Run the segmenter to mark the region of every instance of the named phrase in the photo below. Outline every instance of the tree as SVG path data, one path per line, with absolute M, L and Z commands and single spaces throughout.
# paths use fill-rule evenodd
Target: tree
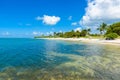
M 105 34 L 105 32 L 107 28 L 107 24 L 106 23 L 102 23 L 99 28 L 96 29 L 99 30 L 101 35 Z
M 80 35 L 81 37 L 85 37 L 87 34 L 87 30 L 85 29 L 81 31 Z
M 110 33 L 117 33 L 120 37 L 120 22 L 116 22 L 118 23 L 115 23 L 109 26 L 107 29 L 106 35 Z
M 78 30 L 77 32 L 76 30 L 75 35 L 77 38 L 80 37 L 80 33 L 81 34 Z
M 99 26 L 101 27 L 104 34 L 105 34 L 105 32 L 107 28 L 107 24 L 105 23 L 101 23 L 103 24 Z
M 56 32 L 54 32 L 54 36 L 56 36 Z
M 102 34 L 102 29 L 101 28 L 97 28 L 98 31 L 99 29 L 101 36 Z
M 116 33 L 110 33 L 106 35 L 106 40 L 113 40 L 118 37 L 118 34 Z
M 87 30 L 87 35 L 89 35 L 91 31 L 91 29 L 89 27 Z

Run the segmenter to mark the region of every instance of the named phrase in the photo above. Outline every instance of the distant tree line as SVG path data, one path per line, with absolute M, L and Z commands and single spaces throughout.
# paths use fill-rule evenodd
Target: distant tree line
M 72 30 L 68 32 L 54 32 L 52 36 L 51 34 L 47 36 L 41 35 L 43 36 L 37 36 L 34 38 L 48 38 L 46 37 L 50 38 L 54 37 L 53 38 L 63 37 L 61 38 L 74 38 L 85 37 L 85 36 L 90 34 L 91 29 L 83 29 L 85 30 L 77 31 Z
M 56 38 L 60 37 L 65 38 L 76 38 L 90 36 L 103 36 L 107 38 L 105 39 L 113 39 L 118 37 L 119 35 L 120 37 L 120 22 L 116 22 L 118 23 L 114 23 L 110 25 L 105 24 L 107 23 L 103 23 L 99 26 L 100 27 L 96 29 L 101 33 L 97 34 L 90 34 L 91 30 L 90 28 L 88 29 L 84 29 L 80 31 L 76 31 L 72 30 L 67 32 L 54 32 L 51 36 L 51 34 L 47 36 L 41 35 L 42 36 L 37 36 L 34 38 Z

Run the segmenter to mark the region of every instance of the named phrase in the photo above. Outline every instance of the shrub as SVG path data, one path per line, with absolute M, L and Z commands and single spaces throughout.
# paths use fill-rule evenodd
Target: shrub
M 116 33 L 110 33 L 106 35 L 106 40 L 113 40 L 118 37 L 118 34 Z

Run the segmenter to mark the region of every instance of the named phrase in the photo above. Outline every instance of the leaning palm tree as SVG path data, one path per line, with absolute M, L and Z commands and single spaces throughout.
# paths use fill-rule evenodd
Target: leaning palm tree
M 99 30 L 101 35 L 104 34 L 105 34 L 105 32 L 107 28 L 107 24 L 106 23 L 102 23 L 99 28 L 96 29 Z
M 97 28 L 98 31 L 99 29 L 101 36 L 102 34 L 102 28 Z
M 103 23 L 99 26 L 102 28 L 104 35 L 107 27 L 107 24 L 106 23 Z

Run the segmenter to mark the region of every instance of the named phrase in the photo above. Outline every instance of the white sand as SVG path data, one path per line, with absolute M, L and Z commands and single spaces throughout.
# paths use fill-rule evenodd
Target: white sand
M 67 41 L 65 40 L 70 41 L 77 41 L 91 43 L 95 43 L 106 44 L 119 45 L 120 45 L 120 39 L 112 40 L 107 40 L 101 39 L 97 39 L 83 38 L 39 38 L 42 39 L 55 40 L 63 40 Z

